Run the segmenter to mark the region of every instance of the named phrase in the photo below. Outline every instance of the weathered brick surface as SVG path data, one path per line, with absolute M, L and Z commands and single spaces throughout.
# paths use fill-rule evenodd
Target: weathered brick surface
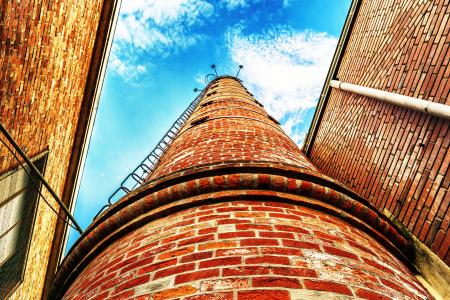
M 0 8 L 0 121 L 6 128 L 28 156 L 32 158 L 49 149 L 45 178 L 61 197 L 79 113 L 103 0 L 87 1 L 2 1 Z M 44 202 L 40 200 L 36 217 L 35 228 L 29 252 L 24 281 L 10 299 L 40 299 L 55 224 L 56 216 Z M 5 147 L 0 146 L 0 174 L 12 169 L 19 165 Z M 46 192 L 46 197 L 57 210 L 57 205 Z
M 128 299 L 140 297 L 144 299 L 208 299 L 212 292 L 217 292 L 217 299 L 246 299 L 252 295 L 252 299 L 295 299 L 297 294 L 310 290 L 327 297 L 338 296 L 360 297 L 364 299 L 376 299 L 376 295 L 399 299 L 425 299 L 429 295 L 408 270 L 388 251 L 371 237 L 347 223 L 320 211 L 294 205 L 286 205 L 280 210 L 287 215 L 302 215 L 297 219 L 281 219 L 271 216 L 269 212 L 261 212 L 261 207 L 278 210 L 278 203 L 267 201 L 233 201 L 191 208 L 148 224 L 116 241 L 106 249 L 85 269 L 67 292 L 64 299 L 86 299 L 90 296 L 101 294 L 106 299 Z M 198 215 L 205 211 L 212 215 L 241 220 L 241 224 L 220 224 L 220 219 L 203 219 Z M 191 231 L 199 238 L 197 244 L 186 246 L 186 241 L 191 239 Z M 248 231 L 244 226 L 252 226 L 253 237 L 240 236 L 239 233 Z M 241 215 L 243 208 L 251 214 Z M 183 225 L 174 227 L 181 222 L 187 222 Z M 315 247 L 308 247 L 312 240 Z M 287 229 L 291 235 L 286 237 Z M 224 237 L 224 233 L 233 234 Z M 267 232 L 273 233 L 269 238 Z
M 372 299 L 377 293 L 398 299 L 424 299 L 430 296 L 396 255 L 404 259 L 410 243 L 384 218 L 348 195 L 354 194 L 321 175 L 293 143 L 267 115 L 235 79 L 223 78 L 212 83 L 189 121 L 167 151 L 147 184 L 121 199 L 95 220 L 68 255 L 57 276 L 54 286 L 54 295 L 69 299 L 85 299 L 98 295 L 111 299 L 288 299 L 348 297 Z M 211 117 L 203 122 L 194 122 L 206 114 Z M 98 246 L 99 253 L 90 252 Z
M 450 181 L 450 154 L 449 147 L 450 139 L 449 122 L 430 116 L 338 90 L 332 90 L 310 156 L 313 162 L 321 171 L 354 189 L 367 199 L 381 211 L 386 208 L 393 214 L 416 236 L 449 265 L 450 263 L 450 233 L 449 229 L 450 217 L 448 211 L 450 196 L 448 192 Z M 450 67 L 449 63 L 450 31 L 450 7 L 446 0 L 428 1 L 369 1 L 363 0 L 337 74 L 338 79 L 342 81 L 437 102 L 450 104 Z
M 281 163 L 303 167 L 312 170 L 317 170 L 309 161 L 302 156 L 299 148 L 282 130 L 280 126 L 268 117 L 269 116 L 239 82 L 233 79 L 225 78 L 210 87 L 198 106 L 168 150 L 164 154 L 158 166 L 151 176 L 152 179 L 191 167 L 196 167 L 206 164 L 220 164 L 239 161 L 266 162 L 272 162 Z M 193 126 L 192 122 L 208 117 L 204 122 Z

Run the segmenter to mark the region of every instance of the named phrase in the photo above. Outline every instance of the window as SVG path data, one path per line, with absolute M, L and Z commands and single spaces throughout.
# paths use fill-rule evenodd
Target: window
M 4 299 L 22 281 L 25 269 L 27 256 L 32 233 L 37 204 L 38 203 L 40 183 L 38 179 L 32 172 L 28 166 L 26 166 L 26 171 L 20 166 L 19 167 L 0 176 L 0 299 Z M 44 169 L 46 161 L 46 153 L 32 160 L 37 168 L 42 174 Z M 33 184 L 26 172 L 32 175 Z

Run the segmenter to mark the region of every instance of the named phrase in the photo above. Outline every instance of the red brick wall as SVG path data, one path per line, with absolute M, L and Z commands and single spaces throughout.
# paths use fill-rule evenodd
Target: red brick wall
M 430 297 L 409 271 L 388 251 L 371 237 L 340 219 L 319 211 L 295 205 L 266 201 L 234 201 L 200 206 L 182 211 L 150 223 L 130 233 L 110 245 L 85 269 L 67 292 L 64 299 L 86 299 L 95 295 L 99 299 L 291 299 L 315 298 L 320 296 L 330 299 L 334 296 L 355 296 L 364 299 L 424 299 Z
M 67 256 L 55 279 L 52 297 L 68 299 L 106 298 L 135 299 L 300 299 L 310 297 L 354 296 L 369 299 L 386 296 L 401 299 L 422 299 L 429 296 L 404 265 L 410 244 L 383 216 L 378 215 L 363 203 L 355 194 L 320 174 L 293 143 L 235 79 L 223 78 L 211 83 L 199 105 L 163 157 L 148 183 L 121 199 L 95 220 Z M 200 124 L 195 122 L 206 115 L 210 117 Z
M 103 0 L 53 1 L 8 1 L 2 1 L 0 9 L 0 121 L 29 157 L 33 157 L 49 149 L 45 178 L 61 197 L 62 193 L 76 128 L 98 24 Z M 11 299 L 40 299 L 56 218 L 55 213 L 41 200 L 38 209 L 33 237 L 29 254 L 24 281 L 12 296 Z M 12 169 L 19 165 L 5 147 L 0 146 L 0 174 Z M 58 206 L 49 195 L 45 194 L 50 203 L 58 210 Z
M 158 166 L 151 176 L 151 180 L 180 170 L 207 164 L 213 165 L 230 162 L 244 161 L 261 162 L 274 162 L 302 167 L 312 170 L 317 170 L 301 153 L 300 149 L 283 131 L 279 125 L 268 117 L 268 115 L 239 82 L 233 79 L 226 78 L 218 81 L 209 87 L 200 103 L 167 151 L 163 156 Z M 194 126 L 190 124 L 205 117 L 209 118 L 204 123 Z
M 450 264 L 450 232 L 449 195 L 450 175 L 449 167 L 450 157 L 449 147 L 450 139 L 449 122 L 371 99 L 332 89 L 310 156 L 313 163 L 324 173 L 344 183 L 367 199 L 381 211 L 386 208 L 415 235 L 448 264 Z M 449 64 L 450 28 L 450 7 L 446 0 L 428 1 L 364 1 L 361 5 L 336 77 L 342 81 L 442 103 L 450 104 L 450 68 Z

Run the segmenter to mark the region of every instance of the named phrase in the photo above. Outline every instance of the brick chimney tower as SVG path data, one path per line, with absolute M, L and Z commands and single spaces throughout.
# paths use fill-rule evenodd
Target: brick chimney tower
M 319 172 L 281 128 L 235 77 L 222 76 L 213 80 L 205 89 L 198 105 L 167 150 L 146 183 L 121 199 L 95 220 L 69 252 L 54 281 L 52 299 L 224 299 L 377 299 L 433 299 L 416 278 L 408 261 L 411 243 L 391 222 L 355 193 Z

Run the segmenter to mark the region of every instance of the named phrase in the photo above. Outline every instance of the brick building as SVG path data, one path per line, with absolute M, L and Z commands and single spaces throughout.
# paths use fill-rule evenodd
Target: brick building
M 343 185 L 324 175 L 304 156 L 298 147 L 235 77 L 224 76 L 215 79 L 205 88 L 197 105 L 142 186 L 129 193 L 96 218 L 69 252 L 55 278 L 51 297 L 57 299 L 282 299 L 324 299 L 352 297 L 367 299 L 432 299 L 431 295 L 414 276 L 410 262 L 412 243 L 392 222 L 361 197 Z
M 97 102 L 115 14 L 118 1 L 89 0 L 69 1 L 3 1 L 0 8 L 0 122 L 26 154 L 34 163 L 68 208 L 73 207 L 73 200 L 78 184 Z M 1 132 L 0 152 L 0 299 L 45 299 L 61 256 L 61 250 L 65 240 L 66 226 L 56 213 L 66 218 L 55 199 L 45 189 L 41 189 L 48 204 L 39 195 L 32 182 L 13 154 L 23 161 Z M 39 180 L 32 174 L 35 186 L 40 187 Z
M 307 156 L 323 173 L 346 185 L 366 199 L 381 212 L 388 216 L 413 238 L 416 256 L 414 262 L 428 281 L 448 297 L 450 281 L 450 230 L 449 195 L 450 175 L 450 142 L 449 115 L 430 115 L 430 110 L 420 111 L 384 102 L 341 87 L 352 85 L 360 90 L 374 89 L 375 93 L 408 96 L 413 103 L 421 103 L 416 98 L 426 100 L 425 105 L 445 104 L 439 107 L 440 112 L 449 110 L 450 100 L 450 7 L 448 1 L 354 1 L 330 69 L 314 119 L 303 149 Z

